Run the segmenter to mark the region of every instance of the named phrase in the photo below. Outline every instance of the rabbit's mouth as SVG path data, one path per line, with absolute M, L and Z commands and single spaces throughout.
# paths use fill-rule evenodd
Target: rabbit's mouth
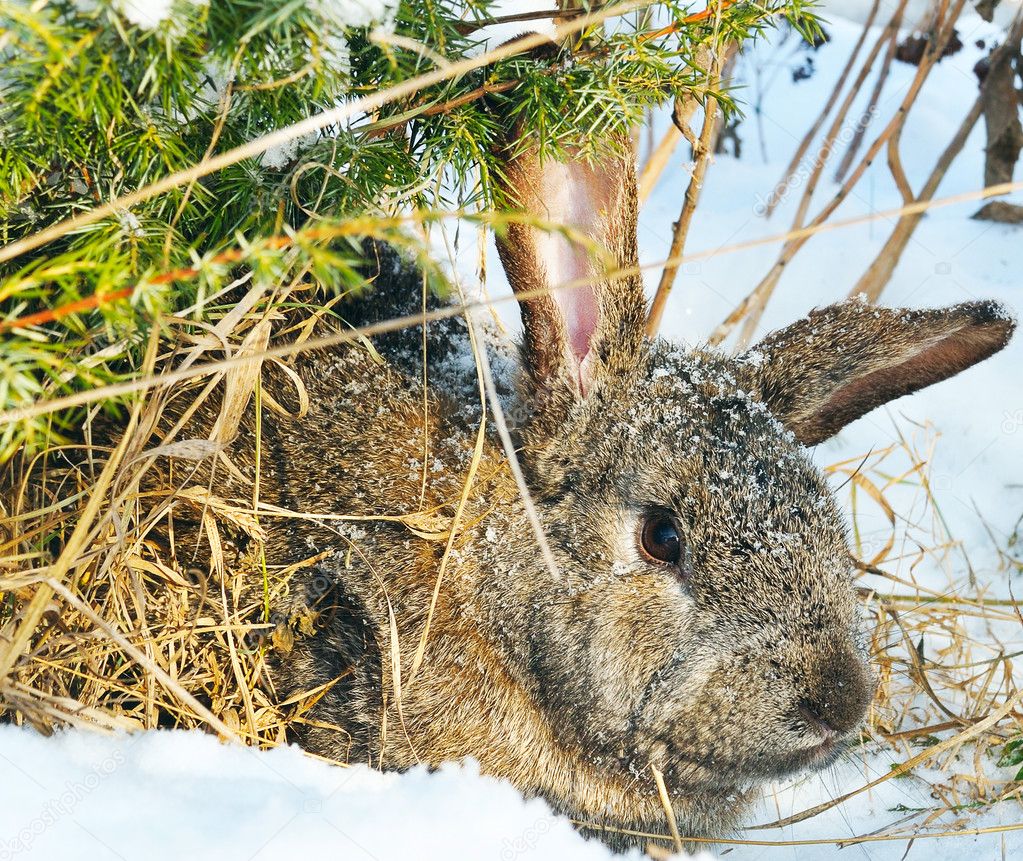
M 808 768 L 819 769 L 831 765 L 849 746 L 852 740 L 852 735 L 841 735 L 832 732 L 816 745 L 800 753 L 800 757 L 805 763 L 798 768 Z
M 802 772 L 823 770 L 836 762 L 858 737 L 858 729 L 843 733 L 833 731 L 811 732 L 800 742 L 788 745 L 782 744 L 772 753 L 760 752 L 746 756 L 737 756 L 729 762 L 713 752 L 701 754 L 686 753 L 677 749 L 671 750 L 669 757 L 678 770 L 678 779 L 692 788 L 719 789 L 746 784 L 779 779 Z
M 808 743 L 778 757 L 765 776 L 770 779 L 780 778 L 804 771 L 817 771 L 829 767 L 848 749 L 857 736 L 857 732 L 839 733 L 827 730 L 822 735 Z

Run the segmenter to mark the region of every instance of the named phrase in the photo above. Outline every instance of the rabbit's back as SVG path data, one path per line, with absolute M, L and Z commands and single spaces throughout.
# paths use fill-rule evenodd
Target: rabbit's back
M 267 526 L 266 563 L 280 595 L 274 606 L 274 622 L 289 629 L 295 646 L 275 661 L 275 685 L 286 698 L 327 688 L 310 713 L 310 725 L 300 738 L 307 749 L 345 761 L 379 759 L 387 730 L 379 734 L 386 680 L 394 672 L 389 623 L 400 624 L 403 643 L 394 644 L 398 662 L 409 660 L 412 639 L 431 600 L 431 581 L 426 572 L 436 571 L 444 547 L 445 527 L 453 513 L 473 451 L 472 438 L 464 426 L 452 423 L 443 403 L 404 370 L 378 358 L 359 345 L 347 345 L 303 359 L 296 368 L 309 396 L 309 412 L 300 419 L 266 422 L 261 434 L 270 468 L 260 487 L 263 499 L 285 510 Z

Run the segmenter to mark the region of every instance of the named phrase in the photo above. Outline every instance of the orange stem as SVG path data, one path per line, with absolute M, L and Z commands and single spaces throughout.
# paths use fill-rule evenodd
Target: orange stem
M 116 301 L 130 297 L 138 285 L 104 293 L 99 293 L 50 309 L 37 312 L 9 321 L 0 321 L 0 333 L 23 327 L 48 323 L 78 312 L 90 310 L 97 307 L 102 303 Z M 198 269 L 190 267 L 168 271 L 148 279 L 148 284 L 164 284 L 193 277 L 199 273 Z M 245 254 L 243 249 L 231 249 L 214 256 L 210 262 L 214 265 L 241 261 Z M 267 245 L 272 248 L 277 249 L 288 247 L 294 242 L 290 236 L 277 236 L 268 238 Z M 312 230 L 305 233 L 306 237 L 317 239 L 321 231 Z
M 734 4 L 738 0 L 721 0 L 720 5 L 712 9 L 709 7 L 702 11 L 685 16 L 684 18 L 669 25 L 659 30 L 642 36 L 640 41 L 645 41 L 674 33 L 686 25 L 697 23 L 708 19 L 720 11 L 723 11 Z
M 135 288 L 125 288 L 108 293 L 97 294 L 77 300 L 55 308 L 33 313 L 11 321 L 0 321 L 0 333 L 11 329 L 47 323 L 71 314 L 94 308 L 104 301 L 114 301 L 129 297 Z

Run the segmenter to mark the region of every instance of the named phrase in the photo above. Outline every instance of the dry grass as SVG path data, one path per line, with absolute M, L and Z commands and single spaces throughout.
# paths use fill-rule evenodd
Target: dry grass
M 12 665 L 0 691 L 7 719 L 47 732 L 64 725 L 105 732 L 163 727 L 199 727 L 260 747 L 283 743 L 290 725 L 304 721 L 322 689 L 282 702 L 267 681 L 266 667 L 273 650 L 290 647 L 289 626 L 272 624 L 268 611 L 304 563 L 280 570 L 265 565 L 260 520 L 272 511 L 263 500 L 221 500 L 214 489 L 190 482 L 188 474 L 171 476 L 178 492 L 145 490 L 144 474 L 159 467 L 159 453 L 208 455 L 216 440 L 229 438 L 243 410 L 278 408 L 257 385 L 274 296 L 254 288 L 224 317 L 213 339 L 199 339 L 180 331 L 173 353 L 166 342 L 151 342 L 148 360 L 153 368 L 196 364 L 209 352 L 252 358 L 191 384 L 141 393 L 122 436 L 105 445 L 95 415 L 83 428 L 82 440 L 6 466 L 0 536 L 0 665 Z M 900 818 L 898 829 L 863 839 L 947 834 L 969 828 L 972 814 L 996 803 L 1020 804 L 1020 784 L 1013 780 L 1015 770 L 991 768 L 1005 742 L 1023 734 L 1023 712 L 1014 664 L 1023 639 L 1023 614 L 1013 598 L 989 593 L 990 570 L 977 577 L 966 549 L 945 530 L 940 491 L 932 487 L 929 466 L 937 440 L 931 428 L 920 428 L 879 451 L 831 466 L 852 511 L 854 550 L 862 564 L 861 589 L 882 686 L 864 733 L 863 755 L 883 751 L 895 767 L 881 778 L 851 788 L 847 796 L 765 826 L 777 826 L 804 819 L 907 772 L 928 783 L 933 805 Z M 180 438 L 182 420 L 155 436 L 153 431 L 168 414 L 188 416 L 219 385 L 226 391 L 213 443 Z M 212 570 L 197 570 L 191 563 L 196 539 L 208 544 Z M 185 536 L 174 526 L 183 513 L 203 524 L 198 536 Z M 243 553 L 230 540 L 240 532 L 252 539 Z M 770 833 L 753 831 L 748 837 L 779 843 Z M 1021 567 L 1012 557 L 1002 554 L 1000 568 Z M 311 329 L 275 324 L 306 335 Z M 848 835 L 836 835 L 833 842 L 850 843 Z
M 972 561 L 969 549 L 949 533 L 942 510 L 942 492 L 933 488 L 930 468 L 938 438 L 933 428 L 924 427 L 865 457 L 834 464 L 828 471 L 844 478 L 861 578 L 859 589 L 871 627 L 872 660 L 880 676 L 880 687 L 863 734 L 863 744 L 852 756 L 864 759 L 863 775 L 872 773 L 866 760 L 891 762 L 890 771 L 828 802 L 761 826 L 771 828 L 806 820 L 892 779 L 909 779 L 920 784 L 934 804 L 893 811 L 893 823 L 863 841 L 948 836 L 971 829 L 971 817 L 997 803 L 1020 804 L 1023 784 L 1014 779 L 1019 766 L 1001 769 L 995 765 L 1006 742 L 1023 734 L 1023 697 L 1015 662 L 1023 653 L 1023 616 L 1018 602 L 1009 595 L 994 594 L 1020 564 L 999 550 L 995 561 Z M 861 840 L 836 837 L 834 842 L 848 845 Z
M 212 329 L 214 337 L 198 340 L 185 332 L 157 358 L 157 341 L 153 341 L 149 366 L 188 368 L 210 351 L 251 360 L 172 390 L 158 387 L 140 396 L 129 419 L 110 432 L 111 423 L 90 413 L 79 441 L 7 464 L 0 526 L 0 667 L 12 666 L 0 693 L 8 717 L 47 732 L 62 724 L 104 730 L 199 726 L 253 745 L 275 745 L 285 740 L 288 723 L 300 721 L 322 691 L 281 702 L 266 682 L 268 651 L 288 647 L 286 627 L 270 624 L 269 609 L 289 587 L 292 575 L 316 558 L 281 569 L 267 568 L 262 553 L 261 500 L 226 500 L 187 474 L 169 475 L 168 490 L 154 491 L 144 478 L 170 453 L 178 461 L 213 455 L 232 468 L 222 449 L 256 396 L 262 411 L 284 409 L 258 386 L 271 321 L 266 311 L 297 290 L 296 284 L 278 293 L 254 288 Z M 224 390 L 218 419 L 209 440 L 181 439 L 182 426 L 217 386 Z M 207 543 L 210 571 L 193 566 L 196 540 Z M 178 521 L 201 522 L 200 534 L 182 534 Z M 246 534 L 255 550 L 239 551 L 231 536 Z M 293 376 L 300 412 L 305 402 L 297 377 Z M 300 339 L 311 330 L 299 327 Z

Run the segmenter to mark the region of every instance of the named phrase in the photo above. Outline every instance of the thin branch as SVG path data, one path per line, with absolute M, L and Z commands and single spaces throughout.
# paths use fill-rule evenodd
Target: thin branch
M 860 147 L 871 119 L 877 111 L 881 93 L 888 79 L 890 71 L 899 43 L 899 32 L 908 0 L 901 0 L 898 7 L 886 26 L 889 43 L 879 74 L 860 120 L 855 129 L 853 138 L 850 142 L 834 175 L 834 182 L 841 183 L 847 174 Z
M 558 10 L 538 10 L 493 17 L 477 21 L 463 22 L 455 26 L 456 31 L 463 35 L 467 35 L 490 26 L 536 20 L 552 19 L 554 18 L 569 19 L 582 14 L 582 10 Z M 604 8 L 604 6 L 594 7 L 594 12 Z
M 904 203 L 911 203 L 916 198 L 902 164 L 900 149 L 901 137 L 904 126 L 904 122 L 895 131 L 889 139 L 887 145 L 887 159 L 890 172 Z M 944 22 L 944 17 L 948 9 L 949 0 L 942 0 L 935 10 L 932 29 L 938 31 Z
M 869 302 L 876 302 L 892 275 L 915 229 L 924 214 L 921 210 L 901 217 L 885 245 L 850 291 L 850 296 L 864 296 Z M 978 96 L 955 134 L 938 159 L 919 195 L 910 195 L 909 202 L 924 202 L 931 199 L 955 158 L 959 155 L 982 113 L 982 98 Z
M 673 261 L 682 255 L 705 177 L 714 149 L 713 139 L 718 127 L 717 122 L 718 101 L 710 92 L 719 88 L 721 70 L 728 54 L 738 49 L 738 44 L 729 43 L 721 52 L 712 57 L 708 71 L 708 78 L 704 102 L 704 114 L 701 132 L 694 151 L 695 164 L 685 194 L 679 219 L 675 223 L 669 254 L 669 263 L 665 265 L 657 290 L 651 305 L 647 322 L 647 333 L 653 338 L 660 326 L 666 304 L 678 272 L 679 264 Z
M 812 142 L 836 103 L 854 66 L 878 11 L 880 0 L 875 0 L 859 37 L 828 98 L 814 122 L 806 133 L 793 155 L 781 178 L 775 187 L 780 188 L 785 187 L 796 172 Z M 775 196 L 769 201 L 764 213 L 769 219 L 780 202 L 781 197 Z
M 669 126 L 664 135 L 644 165 L 638 179 L 637 188 L 638 201 L 641 206 L 646 201 L 656 185 L 683 136 L 677 126 L 673 123 Z
M 920 62 L 915 76 L 894 115 L 869 148 L 853 172 L 832 198 L 806 227 L 812 229 L 807 233 L 800 228 L 792 232 L 798 237 L 787 241 L 772 268 L 756 287 L 749 293 L 714 331 L 709 340 L 712 345 L 721 343 L 748 313 L 759 319 L 785 268 L 814 232 L 813 228 L 820 227 L 843 202 L 871 165 L 874 159 L 890 138 L 905 120 L 931 70 L 941 55 L 953 31 L 953 26 L 966 1 L 958 0 L 947 25 Z
M 710 87 L 690 91 L 676 98 L 672 113 L 672 124 L 667 130 L 645 164 L 638 179 L 638 200 L 640 204 L 644 203 L 654 189 L 682 137 L 691 145 L 694 157 L 699 147 L 699 141 L 690 128 L 690 122 L 702 102 L 706 102 Z M 712 62 L 712 47 L 706 44 L 698 50 L 695 61 L 697 67 L 710 69 Z M 722 71 L 726 67 L 723 62 Z
M 715 9 L 711 9 L 709 5 L 706 9 L 689 15 L 657 31 L 642 36 L 640 40 L 645 41 L 671 34 L 676 33 L 684 26 L 708 20 L 713 15 L 718 15 L 734 4 L 738 0 L 720 0 Z

